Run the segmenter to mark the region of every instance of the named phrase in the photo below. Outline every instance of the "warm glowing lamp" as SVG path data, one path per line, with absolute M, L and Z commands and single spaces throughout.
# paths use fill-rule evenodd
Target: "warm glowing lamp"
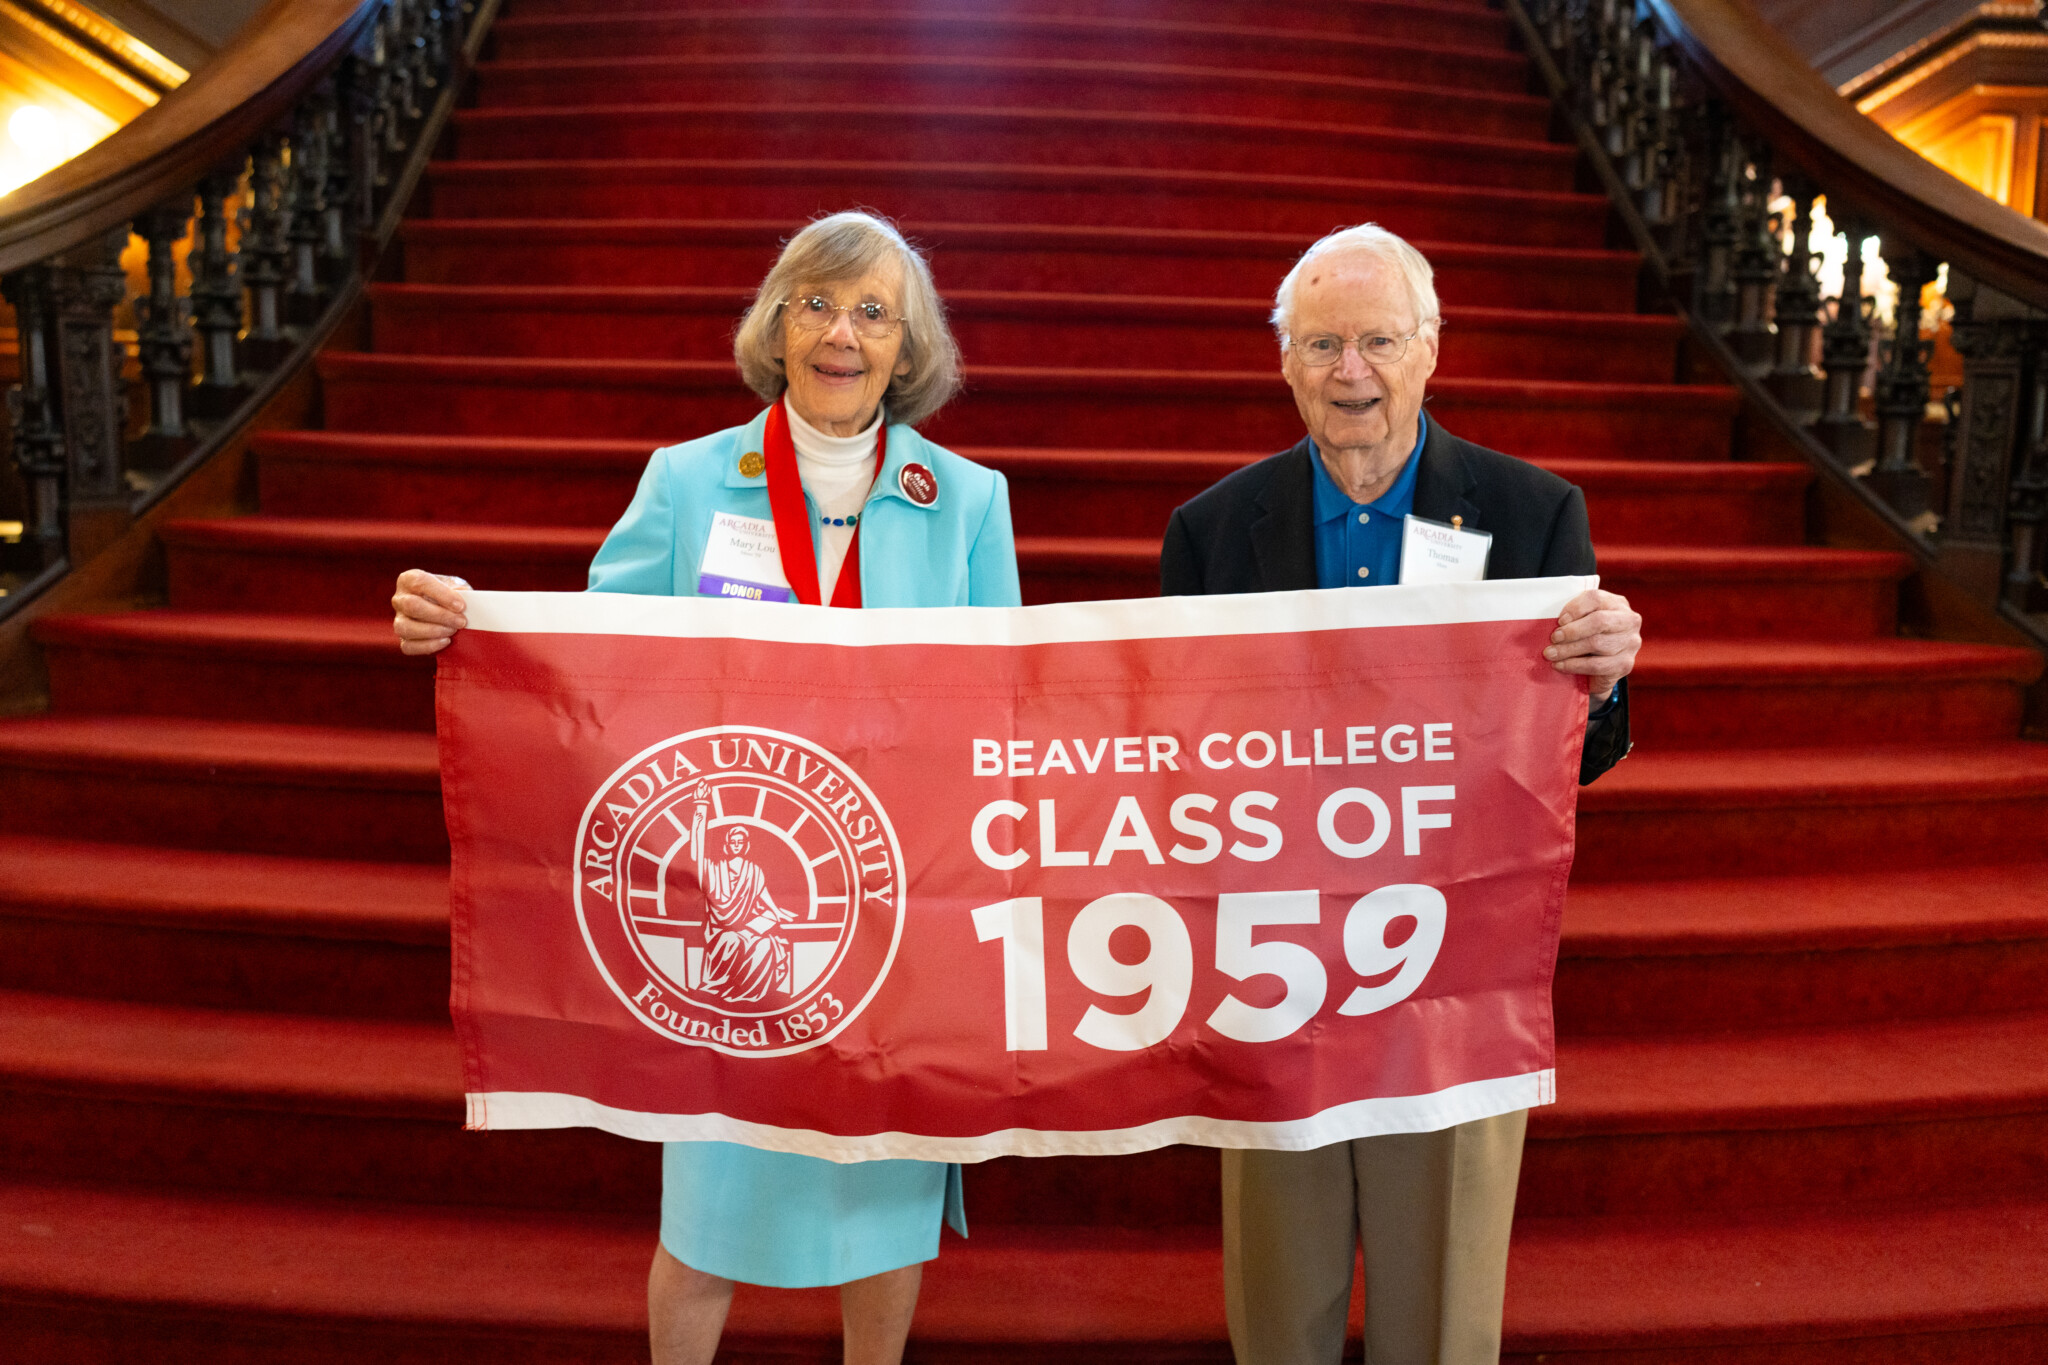
M 13 143 L 35 162 L 53 164 L 66 156 L 68 140 L 64 125 L 57 115 L 40 105 L 26 104 L 17 109 L 8 120 L 8 134 Z

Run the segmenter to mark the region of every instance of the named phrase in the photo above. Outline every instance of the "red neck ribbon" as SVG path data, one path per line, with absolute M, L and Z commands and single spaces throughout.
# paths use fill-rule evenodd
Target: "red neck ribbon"
M 764 437 L 764 454 L 768 492 L 784 574 L 799 603 L 820 606 L 821 595 L 814 538 L 785 409 L 786 398 L 777 401 L 768 412 Z M 855 608 L 862 607 L 859 560 L 860 529 L 857 523 L 837 580 L 831 607 Z M 879 478 L 885 456 L 886 427 L 877 430 L 874 477 Z

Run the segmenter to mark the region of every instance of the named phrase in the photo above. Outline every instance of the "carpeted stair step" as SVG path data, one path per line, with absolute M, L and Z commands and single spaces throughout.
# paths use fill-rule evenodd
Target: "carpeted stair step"
M 1944 1365 L 1948 1362 L 2033 1362 L 2048 1356 L 2048 1201 L 2037 1198 L 1969 1204 L 1913 1203 L 1856 1211 L 1787 1210 L 1598 1218 L 1516 1218 L 1505 1305 L 1503 1365 L 1824 1365 Z
M 591 1130 L 466 1133 L 458 1050 L 448 1023 L 198 1008 L 0 991 L 0 1087 L 11 1121 L 0 1130 L 0 1165 L 18 1177 L 88 1180 L 117 1168 L 125 1180 L 241 1191 L 623 1213 L 654 1207 L 659 1197 L 659 1148 Z
M 314 431 L 278 431 L 254 434 L 263 510 L 273 516 L 323 516 L 335 507 L 349 507 L 363 517 L 525 525 L 610 525 L 624 509 L 649 456 L 652 441 L 442 436 Z M 1718 462 L 1566 460 L 1538 462 L 1585 490 L 1596 543 L 1787 544 L 1798 542 L 1803 513 L 1797 497 L 1813 476 L 1805 466 Z M 1163 531 L 1172 510 L 1219 479 L 1269 453 L 1054 449 L 961 446 L 958 453 L 1007 475 L 1014 524 L 1021 534 L 1116 535 Z
M 1797 1206 L 1898 1205 L 1938 1190 L 1951 1201 L 2048 1198 L 2048 1014 L 2039 1012 L 1690 1035 L 1570 1038 L 1558 1044 L 1558 1103 L 1532 1110 L 1517 1207 L 1518 1216 L 1781 1209 Z
M 405 657 L 398 649 L 388 619 L 351 620 L 280 614 L 142 611 L 108 615 L 45 617 L 32 628 L 47 662 L 53 711 L 60 714 L 128 712 L 388 729 L 433 729 L 432 660 Z
M 936 162 L 1131 168 L 1389 179 L 1553 192 L 1570 191 L 1578 149 L 1568 145 L 1395 126 L 1379 127 L 1239 116 L 1062 109 L 978 109 L 799 102 L 708 103 L 692 93 L 691 102 L 458 111 L 453 122 L 454 154 L 466 162 L 581 157 L 609 159 L 690 158 L 864 160 L 886 147 L 891 156 Z
M 654 1218 L 476 1210 L 312 1199 L 222 1199 L 171 1192 L 12 1181 L 0 1186 L 0 1220 L 23 1231 L 0 1242 L 0 1288 L 22 1365 L 86 1360 L 112 1343 L 135 1342 L 161 1365 L 379 1360 L 401 1365 L 644 1360 L 644 1273 L 655 1235 Z M 1891 1365 L 1963 1360 L 2035 1361 L 2048 1346 L 2048 1203 L 2036 1201 L 1832 1213 L 1794 1210 L 1740 1216 L 1520 1218 L 1511 1255 L 1503 1341 L 1507 1365 L 1555 1362 L 1590 1365 L 1770 1365 L 1836 1359 Z M 981 1227 L 965 1242 L 949 1237 L 926 1275 L 910 1352 L 933 1365 L 1009 1365 L 1054 1358 L 1082 1365 L 1229 1361 L 1221 1296 L 1221 1247 L 1213 1233 Z M 838 1302 L 832 1290 L 772 1291 L 740 1288 L 727 1323 L 726 1350 L 735 1361 L 837 1358 Z
M 1579 794 L 1577 873 L 1583 880 L 1861 871 L 2037 861 L 2048 842 L 2048 745 L 2009 743 L 1845 749 L 1707 750 L 1638 753 Z
M 1666 638 L 1717 637 L 1801 637 L 1818 640 L 1856 640 L 1891 631 L 1896 618 L 1896 588 L 1908 568 L 1903 556 L 1882 552 L 1838 550 L 1799 546 L 1685 548 L 1609 546 L 1600 551 L 1603 585 L 1626 596 Z M 1019 537 L 1018 550 L 1026 604 L 1153 595 L 1158 587 L 1158 541 L 1149 538 L 1065 537 Z M 1726 599 L 1739 592 L 1744 611 L 1737 611 Z
M 1608 206 L 1604 197 L 1345 177 L 974 163 L 871 160 L 589 160 L 435 161 L 425 171 L 438 216 L 461 218 L 550 218 L 572 208 L 579 217 L 629 220 L 655 218 L 775 219 L 787 227 L 824 211 L 865 205 L 897 219 L 1137 228 L 1169 224 L 1178 229 L 1289 234 L 1313 239 L 1369 204 L 1380 224 L 1416 242 L 1450 237 L 1488 244 L 1586 248 L 1601 247 Z
M 1371 33 L 1423 16 L 1449 21 L 1492 20 L 1502 43 L 1510 32 L 1484 0 L 1346 0 L 1345 4 L 1305 7 L 1278 0 L 1174 0 L 1164 8 L 1154 0 L 980 0 L 971 10 L 980 15 L 1032 19 L 1083 17 L 1146 20 L 1167 16 L 1182 22 L 1335 32 Z M 787 13 L 792 24 L 813 23 L 820 17 L 818 0 L 691 0 L 684 6 L 673 0 L 518 0 L 520 18 L 609 17 L 673 12 L 682 8 L 694 12 Z M 958 0 L 845 0 L 833 6 L 833 16 L 857 12 L 906 18 L 929 14 L 959 16 L 966 8 Z
M 1355 22 L 1367 31 L 1392 10 L 1433 9 L 1447 14 L 1486 15 L 1489 9 L 1484 0 L 1392 0 L 1386 4 L 1367 0 L 1348 0 L 1344 6 L 1292 7 L 1283 0 L 1174 0 L 1163 11 L 1187 21 L 1298 27 L 1320 31 Z M 976 7 L 981 13 L 1034 17 L 1081 15 L 1153 18 L 1163 13 L 1158 0 L 985 0 Z M 673 0 L 518 0 L 521 16 L 605 16 L 670 12 L 682 7 Z M 835 11 L 905 15 L 959 13 L 960 0 L 844 0 Z M 817 0 L 690 0 L 690 11 L 788 11 L 793 22 L 817 16 Z
M 2029 649 L 1884 637 L 1859 641 L 1656 639 L 1654 626 L 1631 680 L 1638 701 L 1631 711 L 1631 734 L 1646 749 L 1833 746 L 2003 740 L 2019 731 L 2024 687 L 2041 675 L 2042 657 Z
M 971 6 L 914 13 L 864 13 L 840 9 L 803 14 L 773 7 L 678 13 L 505 17 L 492 27 L 493 56 L 501 60 L 738 54 L 756 57 L 840 53 L 883 55 L 908 50 L 931 56 L 1020 60 L 1089 59 L 1106 50 L 1142 54 L 1148 62 L 1292 71 L 1423 82 L 1447 87 L 1521 92 L 1527 77 L 1527 58 L 1505 49 L 1503 16 L 1435 5 L 1375 4 L 1357 15 L 1363 33 L 1335 23 L 1308 28 L 1075 15 L 1046 16 L 991 12 Z
M 34 629 L 48 662 L 53 714 L 80 717 L 123 713 L 429 733 L 435 728 L 433 659 L 407 657 L 398 649 L 389 618 L 184 611 L 169 609 L 105 616 L 44 618 Z
M 624 511 L 655 444 L 650 440 L 451 436 L 309 430 L 275 430 L 251 435 L 251 449 L 256 452 L 261 506 L 266 517 L 322 517 L 341 506 L 366 519 L 516 526 L 611 526 Z
M 0 1187 L 0 1221 L 34 1229 L 0 1243 L 0 1297 L 26 1305 L 11 1311 L 24 1365 L 75 1360 L 100 1342 L 134 1340 L 165 1365 L 287 1359 L 309 1365 L 372 1358 L 397 1365 L 633 1361 L 646 1358 L 645 1275 L 656 1237 L 654 1213 L 607 1217 L 312 1199 L 234 1199 L 12 1181 Z M 912 1358 L 941 1365 L 1017 1365 L 1050 1358 L 1090 1365 L 1133 1361 L 1225 1363 L 1220 1244 L 1210 1229 L 1126 1231 L 1088 1227 L 1007 1228 L 983 1225 L 965 1242 L 946 1233 L 940 1259 L 927 1267 L 911 1344 Z M 745 1363 L 838 1358 L 839 1298 L 833 1289 L 778 1291 L 741 1286 L 727 1321 L 721 1358 Z
M 430 735 L 139 715 L 46 717 L 0 721 L 0 834 L 22 834 L 304 856 L 416 861 L 443 859 L 447 853 L 434 741 Z
M 396 575 L 413 567 L 460 576 L 479 586 L 516 591 L 579 591 L 586 585 L 588 565 L 604 537 L 602 526 L 560 528 L 244 517 L 231 519 L 167 521 L 159 530 L 167 552 L 171 606 L 197 612 L 274 611 L 283 605 L 298 613 L 387 620 Z
M 750 290 L 710 287 L 533 287 L 373 284 L 373 348 L 377 353 L 702 360 L 729 349 L 736 323 L 753 298 Z M 1251 370 L 1278 366 L 1281 355 L 1269 324 L 1270 300 L 1015 293 L 952 289 L 945 294 L 947 320 L 969 365 L 1032 365 L 1056 359 L 1065 367 L 1132 368 L 1185 357 L 1201 370 Z M 1437 376 L 1669 383 L 1683 324 L 1672 316 L 1457 307 L 1446 307 Z
M 1558 1029 L 1567 1035 L 1622 1034 L 1786 1026 L 1823 1026 L 2033 1009 L 2048 998 L 2048 900 L 2038 893 L 2048 882 L 2048 862 L 2022 862 L 2003 865 L 1791 876 L 1726 876 L 1631 882 L 1574 881 L 1568 893 L 1554 992 Z
M 1299 434 L 1263 302 L 1304 245 L 1337 224 L 1371 218 L 1416 241 L 1434 265 L 1449 320 L 1430 410 L 1457 434 L 1534 458 L 1585 488 L 1606 581 L 1645 611 L 1649 642 L 1634 682 L 1635 755 L 1580 796 L 1580 842 L 1556 979 L 1560 1101 L 1533 1116 L 1512 1262 L 1504 1358 L 1519 1365 L 1927 1365 L 2048 1356 L 2048 746 L 2014 743 L 2019 693 L 2041 666 L 2024 651 L 1894 638 L 1905 556 L 1803 545 L 1807 468 L 1733 463 L 1733 392 L 1674 385 L 1674 321 L 1637 314 L 1639 257 L 1606 249 L 1609 205 L 1573 187 L 1503 13 L 1477 0 L 976 0 L 517 0 L 495 35 L 477 95 L 402 230 L 407 281 L 373 297 L 374 353 L 323 360 L 325 431 L 257 437 L 263 516 L 165 524 L 171 609 L 39 623 L 57 714 L 0 727 L 0 1356 L 27 1361 L 638 1361 L 657 1153 L 598 1133 L 464 1134 L 447 998 L 446 861 L 429 722 L 431 663 L 398 656 L 387 632 L 392 575 L 418 565 L 488 586 L 574 590 L 653 448 L 750 417 L 759 405 L 730 377 L 729 326 L 794 226 L 831 208 L 879 208 L 929 250 L 971 365 L 968 394 L 926 429 L 1010 477 L 1027 601 L 1151 594 L 1169 508 Z M 978 1364 L 1225 1360 L 1215 1153 L 1177 1147 L 1129 1159 L 994 1160 L 966 1173 L 974 1230 L 929 1269 L 910 1359 Z M 836 1295 L 740 1292 L 722 1359 L 838 1359 Z
M 1628 546 L 1602 548 L 1599 561 L 1606 586 L 1630 597 L 1654 624 L 1647 628 L 1668 638 L 1856 640 L 1892 634 L 1897 624 L 1897 586 L 1912 567 L 1903 553 L 1804 546 L 1654 547 Z
M 1796 543 L 1803 515 L 1797 497 L 1813 476 L 1806 467 L 1710 461 L 1697 463 L 1543 458 L 1533 462 L 1580 487 L 1585 493 L 1596 544 L 1732 545 Z M 1270 453 L 1032 449 L 1027 447 L 961 447 L 962 454 L 1004 472 L 1009 482 L 1013 519 L 1020 533 L 1117 536 L 1163 533 L 1173 509 L 1233 471 Z
M 790 220 L 585 220 L 556 218 L 468 219 L 408 219 L 400 227 L 409 281 L 418 284 L 620 287 L 725 287 L 752 293 L 790 232 Z M 966 223 L 937 218 L 902 220 L 903 229 L 929 251 L 941 291 L 966 290 L 1268 298 L 1297 256 L 1321 232 L 1264 233 L 1156 227 L 1080 227 L 1056 223 Z M 1450 305 L 1628 312 L 1633 309 L 1640 258 L 1633 252 L 1440 241 L 1415 242 L 1432 263 L 1438 292 Z
M 307 614 L 382 618 L 397 574 L 414 567 L 461 576 L 477 586 L 505 590 L 578 591 L 586 585 L 588 563 L 603 539 L 604 526 L 544 527 L 324 520 L 263 516 L 163 524 L 172 606 L 187 611 L 273 610 L 282 603 Z M 1890 627 L 1902 557 L 1886 553 L 1820 549 L 1800 546 L 1672 549 L 1621 547 L 1603 551 L 1604 582 L 1630 598 L 1666 638 L 1765 633 L 1804 634 L 1819 639 L 1860 639 Z M 1022 536 L 1017 543 L 1026 603 L 1157 595 L 1157 540 Z M 1720 597 L 1739 587 L 1753 614 L 1744 633 L 1728 626 Z
M 933 438 L 945 444 L 1095 445 L 1203 449 L 1283 449 L 1300 439 L 1300 415 L 1275 366 L 1272 370 L 1205 372 L 1153 368 L 1097 371 L 980 367 L 970 372 L 967 392 L 927 424 Z M 1556 458 L 1703 461 L 1725 458 L 1738 401 L 1734 390 L 1717 386 L 1445 377 L 1430 381 L 1429 412 L 1450 430 L 1477 443 L 1532 459 Z
M 1990 741 L 2011 734 L 2018 724 L 2022 687 L 2040 674 L 2039 655 L 2006 647 L 1885 639 L 1815 643 L 1682 638 L 1652 641 L 1632 681 L 1636 741 L 1651 749 L 1830 746 L 1843 744 Z M 123 712 L 391 729 L 432 729 L 432 663 L 399 654 L 386 619 L 170 611 L 45 619 L 34 632 L 46 650 L 55 712 L 69 715 Z M 435 546 L 431 558 L 439 565 L 461 550 Z M 587 535 L 574 542 L 578 552 L 594 541 Z
M 654 1200 L 652 1148 L 588 1130 L 464 1133 L 457 1046 L 446 1023 L 262 1013 L 0 990 L 0 1092 L 14 1121 L 0 1131 L 0 1157 L 14 1174 L 41 1179 L 85 1179 L 118 1162 L 128 1179 L 253 1191 L 626 1212 Z M 1721 1209 L 1902 1200 L 1937 1186 L 1951 1199 L 2048 1195 L 2048 1015 L 2030 1013 L 1733 1033 L 1572 1038 L 1559 1043 L 1559 1103 L 1534 1110 L 1519 1204 L 1530 1214 L 1681 1211 L 1708 1200 Z M 1201 1153 L 1175 1150 L 1117 1158 L 1003 1162 L 984 1221 L 1021 1209 L 1064 1208 L 1053 1217 L 1147 1226 L 1216 1212 Z M 146 1153 L 133 1152 L 135 1132 L 151 1133 Z
M 1550 121 L 1549 101 L 1526 93 L 1449 89 L 1401 80 L 1223 66 L 1174 66 L 1135 60 L 1015 60 L 935 57 L 900 50 L 885 57 L 858 53 L 767 56 L 736 54 L 487 62 L 478 67 L 477 106 L 487 109 L 562 107 L 658 102 L 679 95 L 705 102 L 860 103 L 883 107 L 1004 108 L 1184 112 L 1327 123 L 1398 126 L 1426 107 L 1431 127 L 1448 133 L 1525 138 L 1544 137 Z
M 1666 638 L 1718 637 L 1729 638 L 1789 637 L 1816 640 L 1858 640 L 1892 631 L 1896 620 L 1897 584 L 1910 567 L 1902 554 L 1798 546 L 1685 547 L 1608 545 L 1599 551 L 1603 585 L 1628 597 L 1655 634 Z M 1154 595 L 1158 590 L 1159 541 L 1149 538 L 1069 537 L 1019 537 L 1018 552 L 1026 604 Z
M 1560 1029 L 1575 1034 L 1787 1025 L 2006 1011 L 2048 996 L 2048 908 L 2035 893 L 2048 867 L 2024 862 L 1924 873 L 1573 883 L 1555 989 Z M 431 866 L 306 859 L 16 836 L 1 840 L 0 986 L 169 1003 L 433 1019 L 445 1018 L 447 986 L 445 871 Z
M 318 360 L 330 430 L 641 438 L 661 443 L 749 420 L 759 409 L 759 399 L 741 385 L 730 361 L 643 361 L 387 355 L 330 351 Z M 969 371 L 966 391 L 922 427 L 926 435 L 945 445 L 1005 444 L 1200 449 L 1282 449 L 1299 438 L 1299 414 L 1278 370 L 1197 372 L 1162 368 L 1093 369 L 983 365 Z M 1432 381 L 1430 411 L 1466 439 L 1531 458 L 1711 460 L 1727 455 L 1736 391 L 1717 386 L 1448 378 Z
M 0 1157 L 15 1175 L 48 1180 L 86 1179 L 118 1162 L 128 1179 L 258 1192 L 632 1213 L 658 1201 L 657 1149 L 590 1129 L 465 1133 L 457 1043 L 446 1021 L 345 1018 L 90 999 L 0 989 L 0 1093 L 15 1121 L 0 1131 Z M 973 1167 L 967 1194 L 977 1224 L 1058 1222 L 1146 1228 L 1218 1222 L 1215 1152 L 1174 1147 L 1112 1159 L 1002 1160 Z M 131 1152 L 136 1132 L 153 1134 L 148 1153 Z
M 154 1003 L 318 1014 L 446 1020 L 449 976 L 447 870 L 433 864 L 366 862 L 13 835 L 0 836 L 0 988 Z
M 123 1186 L 36 1184 L 10 1179 L 0 1186 L 0 1313 L 8 1328 L 11 1359 L 25 1365 L 112 1359 L 136 1352 L 161 1365 L 335 1365 L 368 1359 L 399 1365 L 559 1365 L 566 1360 L 626 1363 L 646 1359 L 645 1278 L 657 1231 L 653 1210 L 634 1216 L 506 1211 L 312 1198 L 224 1197 L 216 1192 Z

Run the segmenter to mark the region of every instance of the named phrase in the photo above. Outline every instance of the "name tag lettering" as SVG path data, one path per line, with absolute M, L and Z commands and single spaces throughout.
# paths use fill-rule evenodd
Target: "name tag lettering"
M 1492 537 L 1490 532 L 1474 531 L 1410 515 L 1405 517 L 1398 579 L 1403 586 L 1477 582 L 1484 579 Z
M 795 599 L 783 572 L 774 522 L 721 512 L 715 514 L 700 567 L 697 590 L 700 595 L 759 601 L 789 602 Z

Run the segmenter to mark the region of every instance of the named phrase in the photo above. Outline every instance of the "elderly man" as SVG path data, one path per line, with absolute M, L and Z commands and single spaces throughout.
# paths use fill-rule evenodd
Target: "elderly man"
M 1162 589 L 1170 595 L 1383 585 L 1399 580 L 1405 516 L 1491 534 L 1484 571 L 1490 579 L 1586 574 L 1596 567 L 1583 496 L 1577 488 L 1518 459 L 1462 441 L 1420 411 L 1438 356 L 1440 319 L 1430 266 L 1407 242 L 1371 224 L 1336 232 L 1311 246 L 1280 284 L 1272 316 L 1287 378 L 1309 435 L 1291 449 L 1236 472 L 1176 510 L 1162 552 Z M 1222 1154 L 1227 1318 L 1238 1365 L 1336 1365 L 1344 1344 L 1355 1245 L 1362 1244 L 1367 1276 L 1366 1359 L 1373 1365 L 1457 1365 L 1497 1361 L 1508 1241 L 1526 1119 L 1522 1111 L 1433 1132 L 1365 1138 L 1306 1152 L 1227 1151 Z M 1640 644 L 1640 616 L 1617 594 L 1594 590 L 1571 600 L 1543 653 L 1558 671 L 1588 677 L 1591 709 L 1579 780 L 1588 783 L 1626 754 L 1629 742 L 1625 684 Z

